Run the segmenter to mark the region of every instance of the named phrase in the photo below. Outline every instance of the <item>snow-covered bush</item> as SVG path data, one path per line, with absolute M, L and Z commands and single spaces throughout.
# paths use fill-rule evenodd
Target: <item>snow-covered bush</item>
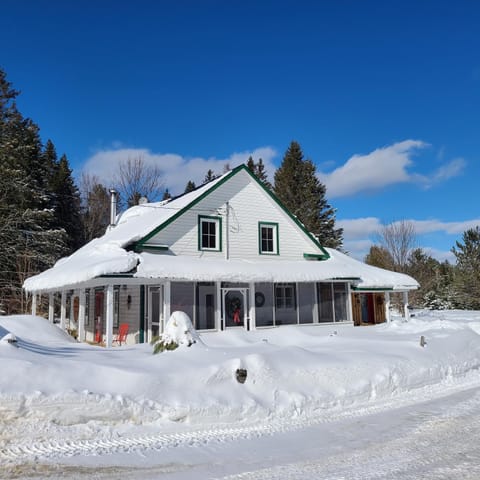
M 165 327 L 164 333 L 153 339 L 152 343 L 154 347 L 154 354 L 168 350 L 174 350 L 181 345 L 189 347 L 194 344 L 200 341 L 198 334 L 194 328 L 190 318 L 187 314 L 181 311 L 174 311 L 171 315 Z
M 454 306 L 451 301 L 438 293 L 439 292 L 429 291 L 424 295 L 423 302 L 423 307 L 432 310 L 448 310 L 454 308 Z

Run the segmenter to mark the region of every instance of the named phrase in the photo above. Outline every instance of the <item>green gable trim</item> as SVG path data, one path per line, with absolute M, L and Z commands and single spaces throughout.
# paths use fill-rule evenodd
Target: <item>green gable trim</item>
M 136 243 L 136 248 L 142 248 L 145 243 L 146 243 L 153 237 L 197 204 L 218 188 L 225 183 L 233 176 L 240 171 L 243 167 L 248 170 L 246 166 L 240 165 L 229 172 L 224 178 L 219 181 L 214 185 L 196 198 L 191 202 L 167 220 L 158 226 L 148 234 Z
M 218 216 L 198 215 L 198 251 L 205 251 L 222 252 L 222 218 Z M 201 242 L 202 241 L 201 236 L 202 235 L 201 230 L 202 219 L 213 220 L 218 223 L 218 231 L 216 233 L 218 244 L 217 248 L 214 249 L 202 247 Z
M 135 244 L 135 249 L 140 248 L 153 237 L 201 201 L 228 181 L 235 175 L 242 170 L 246 172 L 263 190 L 305 234 L 321 252 L 319 260 L 326 260 L 331 257 L 326 250 L 322 247 L 318 241 L 305 227 L 281 202 L 272 191 L 271 191 L 250 171 L 246 165 L 242 164 L 233 169 L 220 180 L 171 217 L 167 220 L 158 226 Z
M 307 260 L 315 260 L 320 261 L 325 259 L 324 256 L 324 254 L 304 253 L 303 252 L 303 257 Z
M 134 251 L 137 253 L 141 253 L 143 251 L 168 251 L 169 247 L 170 246 L 164 245 L 163 245 L 143 244 L 145 245 L 139 246 L 140 245 L 135 245 Z
M 259 255 L 280 255 L 279 240 L 279 227 L 278 223 L 273 222 L 259 221 L 258 224 L 258 243 L 259 241 L 258 247 Z M 261 228 L 262 226 L 275 227 L 276 235 L 276 251 L 272 252 L 262 252 L 262 235 Z

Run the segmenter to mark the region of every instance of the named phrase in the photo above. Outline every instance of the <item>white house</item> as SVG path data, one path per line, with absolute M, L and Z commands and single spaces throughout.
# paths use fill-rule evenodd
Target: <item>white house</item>
M 340 322 L 378 323 L 389 319 L 389 292 L 402 292 L 407 315 L 408 291 L 418 288 L 418 283 L 411 277 L 366 265 L 335 250 L 324 248 L 281 203 L 245 166 L 241 165 L 211 182 L 169 201 L 139 205 L 124 212 L 102 237 L 92 241 L 48 270 L 25 281 L 24 289 L 33 295 L 32 309 L 35 314 L 38 295 L 49 295 L 49 319 L 53 322 L 56 297 L 60 299 L 60 323 L 75 322 L 79 340 L 103 342 L 110 347 L 120 324 L 129 324 L 129 343 L 149 341 L 163 330 L 164 323 L 175 309 L 187 312 L 197 330 L 221 330 L 231 328 L 253 329 L 291 324 L 328 324 Z

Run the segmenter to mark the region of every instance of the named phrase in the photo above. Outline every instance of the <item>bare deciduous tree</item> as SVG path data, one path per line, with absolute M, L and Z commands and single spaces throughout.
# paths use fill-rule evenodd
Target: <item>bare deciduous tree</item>
M 105 230 L 109 223 L 110 217 L 110 197 L 106 187 L 101 182 L 99 178 L 95 175 L 91 175 L 87 173 L 83 173 L 80 182 L 80 190 L 82 206 L 82 211 L 84 231 L 84 237 L 87 242 L 104 234 Z
M 164 188 L 161 169 L 158 165 L 150 165 L 146 163 L 143 156 L 139 155 L 120 162 L 118 171 L 114 178 L 114 183 L 121 197 L 123 204 L 129 207 L 138 204 L 141 197 L 146 197 L 151 201 L 155 201 L 161 198 Z
M 400 220 L 383 226 L 377 234 L 377 242 L 384 250 L 388 252 L 393 262 L 393 269 L 402 273 L 406 271 L 410 255 L 417 244 L 417 237 L 414 225 L 411 221 L 405 220 Z

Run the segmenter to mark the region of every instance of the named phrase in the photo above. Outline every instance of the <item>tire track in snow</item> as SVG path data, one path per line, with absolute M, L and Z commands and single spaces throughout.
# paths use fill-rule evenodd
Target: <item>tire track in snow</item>
M 236 440 L 242 440 L 277 434 L 329 422 L 375 414 L 448 396 L 457 392 L 480 387 L 480 374 L 476 371 L 464 377 L 445 381 L 437 384 L 420 388 L 413 391 L 400 393 L 389 398 L 377 400 L 370 405 L 360 408 L 356 405 L 319 411 L 309 416 L 285 419 L 274 418 L 267 422 L 244 425 L 201 429 L 184 432 L 164 433 L 134 437 L 123 437 L 58 441 L 42 441 L 15 444 L 0 448 L 0 460 L 14 463 L 27 460 L 60 458 L 81 455 L 103 455 L 112 453 L 136 451 L 146 449 L 163 449 L 189 446 L 194 447 L 214 443 L 224 443 Z
M 462 399 L 455 405 L 439 415 L 433 415 L 426 419 L 418 411 L 411 414 L 418 420 L 418 427 L 404 431 L 399 435 L 391 432 L 374 442 L 332 455 L 328 455 L 305 461 L 294 462 L 225 476 L 220 480 L 316 480 L 320 478 L 324 480 L 343 480 L 351 478 L 357 480 L 415 480 L 419 479 L 440 480 L 459 478 L 463 480 L 479 480 L 480 472 L 480 394 L 476 388 L 475 396 L 466 400 Z

